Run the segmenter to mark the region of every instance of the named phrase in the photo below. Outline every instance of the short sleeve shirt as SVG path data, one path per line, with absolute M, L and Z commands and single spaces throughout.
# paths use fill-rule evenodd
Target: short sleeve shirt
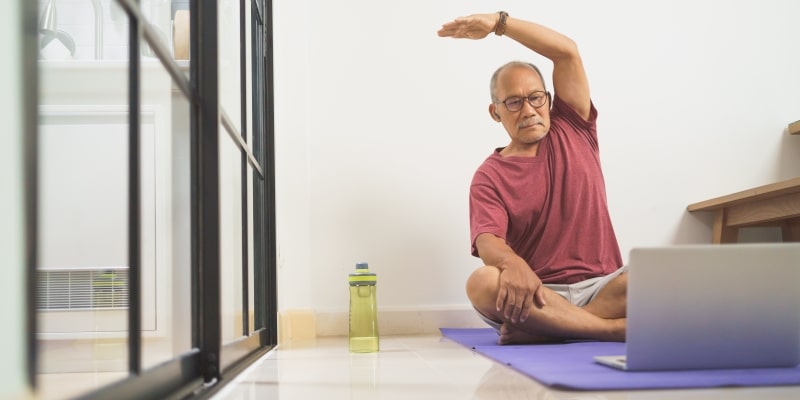
M 551 113 L 551 126 L 549 132 L 540 142 L 537 157 L 500 156 L 501 148 L 495 150 L 475 172 L 470 188 L 469 202 L 472 255 L 479 256 L 475 241 L 480 234 L 489 233 L 504 239 L 517 254 L 524 259 L 544 283 L 573 283 L 614 272 L 622 265 L 621 255 L 608 210 L 605 186 L 601 166 L 596 128 L 597 111 L 592 103 L 589 121 L 584 120 L 566 103 L 555 96 Z

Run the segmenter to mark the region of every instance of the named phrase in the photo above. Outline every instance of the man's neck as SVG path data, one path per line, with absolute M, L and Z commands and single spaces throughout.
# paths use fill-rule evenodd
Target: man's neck
M 500 156 L 505 157 L 513 156 L 516 157 L 536 157 L 538 154 L 539 142 L 528 144 L 510 144 L 504 148 L 499 152 Z

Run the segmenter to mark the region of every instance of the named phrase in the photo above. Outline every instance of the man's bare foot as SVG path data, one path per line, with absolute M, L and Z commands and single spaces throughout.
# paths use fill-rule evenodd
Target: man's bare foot
M 513 327 L 507 323 L 502 323 L 500 331 L 500 336 L 498 340 L 498 345 L 519 344 L 533 344 L 554 343 L 561 342 L 561 340 L 545 336 L 532 334 Z

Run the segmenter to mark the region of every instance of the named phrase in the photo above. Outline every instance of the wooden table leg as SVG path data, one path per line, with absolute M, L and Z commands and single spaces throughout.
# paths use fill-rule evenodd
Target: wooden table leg
M 784 221 L 781 226 L 782 230 L 782 238 L 784 242 L 800 242 L 800 218 L 795 218 L 795 219 Z
M 738 228 L 727 226 L 727 209 L 724 208 L 717 211 L 715 217 L 712 235 L 712 243 L 716 244 L 733 243 L 738 242 Z

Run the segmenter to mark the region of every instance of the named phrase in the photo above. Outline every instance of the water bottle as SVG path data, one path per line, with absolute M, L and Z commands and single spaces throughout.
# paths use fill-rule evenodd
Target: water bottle
M 376 291 L 377 275 L 368 270 L 368 262 L 358 262 L 354 273 L 349 274 L 350 299 L 349 320 L 349 351 L 357 353 L 379 352 L 379 340 L 377 314 Z

